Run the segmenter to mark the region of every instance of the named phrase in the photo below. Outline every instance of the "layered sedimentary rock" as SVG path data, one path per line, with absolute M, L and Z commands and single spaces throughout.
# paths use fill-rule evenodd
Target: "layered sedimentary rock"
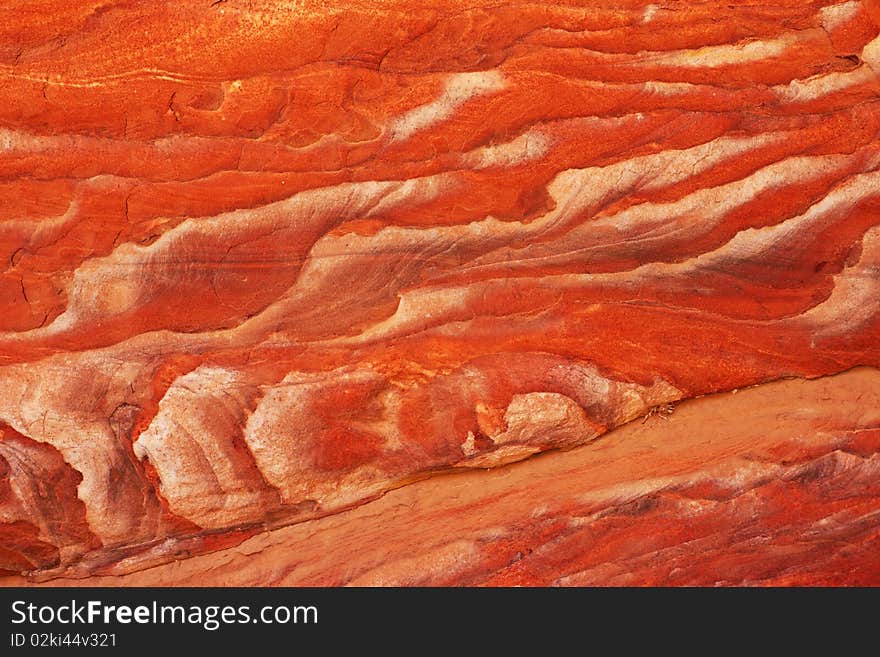
M 834 385 L 835 405 L 816 400 L 784 417 L 778 444 L 755 428 L 736 434 L 667 428 L 693 457 L 685 465 L 662 450 L 647 459 L 643 433 L 623 425 L 665 404 L 785 378 L 816 378 L 859 366 L 880 367 L 880 3 L 873 1 L 736 3 L 558 2 L 508 6 L 485 2 L 226 2 L 6 4 L 0 32 L 0 398 L 0 571 L 37 580 L 123 573 L 233 546 L 269 530 L 272 540 L 299 540 L 295 523 L 358 521 L 387 490 L 469 482 L 475 495 L 509 464 L 538 454 L 577 490 L 593 485 L 565 469 L 558 448 L 576 448 L 586 470 L 603 469 L 617 493 L 589 503 L 625 520 L 602 524 L 610 564 L 628 532 L 676 532 L 689 499 L 721 497 L 704 531 L 712 568 L 736 554 L 745 498 L 781 506 L 775 517 L 755 516 L 790 583 L 876 578 L 876 563 L 835 579 L 830 565 L 811 579 L 808 560 L 826 563 L 876 542 L 876 416 L 840 416 L 840 408 L 866 409 L 876 377 L 867 369 Z M 523 582 L 656 582 L 663 558 L 590 577 L 578 566 L 590 531 L 567 533 L 565 551 L 538 550 L 549 538 L 526 522 L 517 541 L 548 558 L 520 567 Z M 841 537 L 790 548 L 783 528 L 804 532 L 825 513 L 843 527 Z M 520 582 L 500 556 L 449 582 Z M 415 541 L 412 559 L 446 563 L 433 549 L 456 550 L 440 525 L 435 543 Z M 619 511 L 625 482 L 657 503 L 642 514 Z M 772 386 L 749 392 L 756 410 L 775 405 Z M 522 504 L 545 485 L 522 475 Z M 616 466 L 602 465 L 603 443 L 622 450 Z M 315 583 L 353 582 L 328 566 Z M 398 581 L 375 564 L 364 581 Z M 450 502 L 428 495 L 442 517 Z M 760 467 L 749 465 L 748 449 L 760 451 Z M 655 481 L 679 475 L 672 492 Z M 702 448 L 701 435 L 730 458 Z M 738 582 L 766 579 L 757 569 Z
M 50 580 L 50 585 L 296 585 L 300 586 L 379 585 L 753 585 L 880 584 L 880 371 L 860 369 L 817 381 L 787 380 L 681 403 L 668 423 L 658 419 L 632 423 L 600 440 L 564 453 L 549 453 L 503 468 L 432 478 L 392 491 L 376 502 L 316 520 L 261 533 L 235 547 L 125 575 Z M 105 572 L 126 572 L 115 566 Z

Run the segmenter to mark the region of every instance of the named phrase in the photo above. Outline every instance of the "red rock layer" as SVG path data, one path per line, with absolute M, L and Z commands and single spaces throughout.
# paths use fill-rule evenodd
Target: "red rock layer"
M 787 380 L 681 403 L 667 422 L 655 417 L 623 427 L 592 443 L 566 452 L 554 452 L 493 470 L 442 475 L 389 492 L 379 500 L 327 517 L 262 533 L 236 547 L 125 575 L 51 580 L 50 585 L 542 585 L 880 585 L 880 371 L 863 368 L 817 381 Z M 104 573 L 125 572 L 125 566 L 112 565 Z
M 880 37 L 880 4 L 874 0 L 744 3 L 561 2 L 506 6 L 485 2 L 286 3 L 236 0 L 232 2 L 6 3 L 0 26 L 0 303 L 0 426 L 4 426 L 0 570 L 89 574 L 110 566 L 130 569 L 238 542 L 261 530 L 341 511 L 421 477 L 453 467 L 495 467 L 545 450 L 584 443 L 660 404 L 788 376 L 817 377 L 860 365 L 880 366 Z M 58 484 L 57 501 L 33 492 L 46 480 Z

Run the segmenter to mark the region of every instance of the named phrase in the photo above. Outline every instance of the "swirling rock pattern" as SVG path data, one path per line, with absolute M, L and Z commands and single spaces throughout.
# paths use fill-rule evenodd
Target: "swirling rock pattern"
M 684 402 L 677 407 L 672 421 L 633 422 L 588 445 L 563 453 L 549 453 L 492 471 L 470 470 L 452 477 L 435 477 L 394 490 L 375 502 L 348 511 L 255 535 L 237 546 L 126 574 L 101 575 L 87 579 L 52 579 L 50 585 L 296 585 L 300 586 L 379 585 L 754 585 L 877 584 L 880 580 L 878 521 L 880 517 L 880 371 L 861 369 L 813 381 L 791 379 Z M 125 573 L 116 566 L 103 572 Z
M 877 416 L 839 414 L 877 402 L 873 369 L 833 379 L 835 405 L 810 396 L 804 403 L 812 422 L 799 424 L 797 408 L 715 437 L 714 457 L 674 415 L 666 427 L 694 456 L 637 456 L 652 440 L 631 427 L 603 435 L 661 405 L 786 378 L 816 378 L 880 363 L 880 7 L 876 0 L 717 3 L 571 1 L 508 5 L 475 0 L 341 2 L 244 0 L 133 3 L 79 0 L 61 4 L 11 1 L 0 10 L 0 347 L 0 571 L 33 581 L 128 573 L 196 554 L 228 550 L 265 532 L 281 542 L 295 526 L 351 520 L 391 489 L 483 485 L 514 462 L 550 450 L 542 463 L 575 455 L 614 486 L 638 480 L 649 506 L 627 512 L 619 492 L 584 504 L 610 517 L 582 532 L 546 533 L 541 523 L 520 523 L 517 550 L 486 555 L 471 542 L 412 542 L 411 562 L 374 563 L 359 576 L 316 576 L 313 583 L 412 583 L 404 571 L 445 572 L 443 583 L 655 583 L 673 580 L 654 551 L 632 556 L 624 546 L 636 531 L 651 531 L 670 548 L 705 528 L 708 565 L 687 582 L 708 582 L 748 529 L 747 501 L 755 528 L 767 524 L 775 575 L 790 583 L 877 581 L 880 566 L 866 557 L 841 577 L 838 560 L 877 545 Z M 793 545 L 787 539 L 833 516 L 838 537 Z M 769 425 L 805 431 L 772 450 Z M 598 531 L 611 558 L 591 561 L 583 555 Z M 680 526 L 704 499 L 714 500 L 703 525 Z M 773 579 L 746 559 L 736 583 Z M 755 407 L 775 408 L 770 385 L 748 392 Z M 525 500 L 545 485 L 539 473 L 520 482 Z M 620 448 L 620 458 L 602 461 L 601 450 Z M 569 505 L 565 523 L 588 512 Z M 583 479 L 558 466 L 575 488 Z

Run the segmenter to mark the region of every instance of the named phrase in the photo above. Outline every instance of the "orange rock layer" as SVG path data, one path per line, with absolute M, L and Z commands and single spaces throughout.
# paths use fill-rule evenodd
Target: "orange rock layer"
M 96 578 L 48 580 L 49 585 L 328 586 L 351 585 L 753 585 L 880 584 L 880 370 L 860 369 L 816 381 L 787 380 L 682 403 L 668 422 L 655 418 L 630 424 L 593 443 L 565 452 L 553 452 L 487 472 L 473 470 L 416 482 L 352 510 L 255 535 L 238 546 L 128 574 L 126 564 L 107 565 Z
M 11 2 L 0 10 L 0 351 L 0 572 L 38 580 L 126 572 L 259 539 L 299 541 L 295 523 L 350 522 L 355 547 L 396 536 L 357 531 L 361 506 L 395 488 L 472 486 L 474 496 L 502 475 L 485 471 L 543 452 L 585 444 L 663 404 L 788 377 L 820 377 L 880 361 L 880 1 L 776 0 L 768 3 L 560 2 L 505 6 L 479 0 L 347 2 L 238 0 L 131 3 L 79 0 L 67 3 Z M 706 582 L 728 562 L 742 569 L 735 582 L 844 583 L 876 579 L 877 501 L 876 418 L 840 416 L 840 408 L 867 409 L 875 374 L 863 369 L 834 386 L 836 404 L 810 398 L 803 427 L 797 410 L 769 422 L 814 447 L 768 449 L 759 423 L 736 435 L 680 427 L 673 433 L 691 459 L 648 450 L 638 427 L 622 429 L 575 453 L 617 490 L 626 482 L 655 492 L 583 503 L 601 516 L 570 532 L 526 520 L 510 544 L 536 557 L 515 569 L 499 547 L 435 583 L 653 583 L 673 580 L 670 554 L 626 551 L 637 535 L 670 547 L 702 539 L 704 565 L 680 581 Z M 540 465 L 519 468 L 520 505 L 542 493 Z M 428 572 L 448 557 L 413 539 L 411 558 Z M 540 457 L 577 491 L 585 481 L 564 468 L 568 454 Z M 762 559 L 737 559 L 740 536 L 763 537 Z M 392 560 L 362 581 L 412 582 Z M 790 543 L 825 521 L 843 529 L 832 538 Z M 764 385 L 749 395 L 756 413 L 776 403 Z M 733 459 L 718 472 L 699 435 Z M 349 582 L 335 564 L 316 583 Z M 603 445 L 620 445 L 621 457 L 602 461 Z M 515 518 L 526 508 L 512 503 L 495 511 Z M 687 519 L 690 507 L 709 508 L 697 523 Z M 742 448 L 760 442 L 758 466 Z M 326 558 L 345 561 L 347 548 L 337 547 Z M 670 488 L 651 483 L 685 473 Z M 450 502 L 430 493 L 440 515 Z M 588 547 L 587 534 L 603 545 L 601 555 Z M 854 553 L 853 571 L 839 568 Z

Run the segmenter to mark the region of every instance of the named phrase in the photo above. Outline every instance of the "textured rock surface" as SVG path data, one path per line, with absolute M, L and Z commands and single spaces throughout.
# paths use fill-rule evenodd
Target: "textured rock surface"
M 634 422 L 593 443 L 566 452 L 548 453 L 507 467 L 431 478 L 393 491 L 378 500 L 349 511 L 256 535 L 236 547 L 122 576 L 51 580 L 50 584 L 139 585 L 553 585 L 880 584 L 880 371 L 860 369 L 816 381 L 787 380 L 682 403 L 671 421 Z
M 127 572 L 240 544 L 269 549 L 264 566 L 235 569 L 242 582 L 309 582 L 654 583 L 685 569 L 680 581 L 708 582 L 730 562 L 733 581 L 876 582 L 877 498 L 876 375 L 870 368 L 825 382 L 773 384 L 749 390 L 750 411 L 771 419 L 723 431 L 652 418 L 565 455 L 554 451 L 516 468 L 501 467 L 543 451 L 585 444 L 662 404 L 788 377 L 817 377 L 880 363 L 880 3 L 874 0 L 741 3 L 556 2 L 509 6 L 486 2 L 277 2 L 7 2 L 0 11 L 0 477 L 0 571 L 41 579 Z M 316 523 L 329 523 L 359 552 L 408 530 L 381 494 L 425 495 L 421 538 L 408 535 L 409 566 L 398 555 L 343 574 L 349 548 L 331 550 L 313 572 L 296 570 L 280 554 Z M 455 543 L 443 522 L 461 481 L 477 499 L 510 472 L 522 496 L 479 500 L 498 516 Z M 558 468 L 560 495 L 598 495 L 556 510 L 559 527 L 595 512 L 580 531 L 553 531 L 527 514 L 547 486 L 540 468 Z M 679 565 L 658 546 L 700 539 L 705 567 Z M 774 393 L 831 389 L 834 404 L 813 396 L 781 415 Z M 496 526 L 524 563 L 516 567 L 501 547 L 485 548 Z M 389 526 L 358 533 L 370 508 L 387 510 Z M 664 430 L 688 458 L 647 447 Z M 608 496 L 565 465 L 584 458 L 577 471 L 602 473 Z M 629 552 L 632 536 L 656 536 L 656 550 Z M 218 563 L 208 556 L 192 559 L 183 579 Z M 740 538 L 763 544 L 742 559 Z M 426 522 L 436 501 L 438 527 Z M 613 467 L 601 459 L 620 449 Z

